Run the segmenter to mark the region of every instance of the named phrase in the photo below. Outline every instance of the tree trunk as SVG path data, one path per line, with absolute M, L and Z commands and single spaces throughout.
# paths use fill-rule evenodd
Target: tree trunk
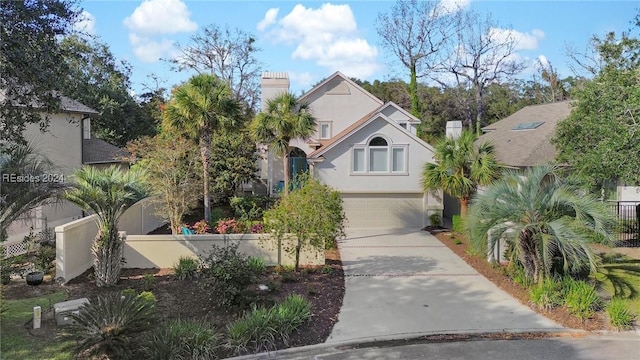
M 411 114 L 419 118 L 420 116 L 420 106 L 418 92 L 417 76 L 416 69 L 416 64 L 414 60 L 410 67 L 410 74 L 409 93 L 411 101 Z
M 289 175 L 290 177 L 289 170 L 289 151 L 287 148 L 287 150 L 283 157 L 284 169 L 284 194 L 286 197 L 289 193 Z
M 480 85 L 476 85 L 476 109 L 477 113 L 476 118 L 476 132 L 479 137 L 482 133 L 481 129 L 484 112 L 483 95 L 483 91 Z
M 460 217 L 462 218 L 466 218 L 468 211 L 469 201 L 470 201 L 469 197 L 463 197 L 461 198 L 460 199 Z
M 200 144 L 201 160 L 203 167 L 203 192 L 204 214 L 204 220 L 208 223 L 211 219 L 211 210 L 209 186 L 210 153 L 211 139 L 211 133 L 206 129 L 201 129 Z
M 93 243 L 92 248 L 92 253 L 94 260 L 94 271 L 97 287 L 108 287 L 116 285 L 119 279 L 122 266 L 123 253 L 124 249 L 124 239 L 120 238 L 118 232 L 105 233 L 99 230 Z
M 526 233 L 521 233 L 518 239 L 520 251 L 519 259 L 522 264 L 524 268 L 526 277 L 530 279 L 535 283 L 537 283 L 538 277 L 536 271 L 536 267 L 535 260 L 537 257 L 537 252 L 534 244 L 529 233 L 525 232 Z

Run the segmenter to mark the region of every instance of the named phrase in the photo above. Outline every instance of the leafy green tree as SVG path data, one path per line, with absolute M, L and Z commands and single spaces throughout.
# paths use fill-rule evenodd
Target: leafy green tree
M 131 162 L 136 162 L 132 169 L 142 169 L 146 174 L 145 180 L 154 191 L 160 206 L 156 206 L 156 214 L 162 218 L 168 220 L 173 234 L 178 234 L 183 223 L 183 216 L 196 207 L 199 199 L 200 179 L 197 172 L 198 156 L 197 148 L 193 142 L 184 138 L 171 136 L 164 134 L 160 134 L 152 138 L 144 138 L 132 142 L 126 147 L 131 154 Z
M 0 8 L 0 88 L 3 92 L 0 102 L 0 141 L 10 141 L 25 144 L 23 133 L 28 124 L 39 124 L 42 129 L 47 129 L 49 118 L 45 115 L 58 112 L 61 105 L 58 91 L 61 85 L 60 79 L 65 78 L 67 72 L 63 49 L 59 48 L 57 38 L 70 33 L 80 11 L 72 0 L 25 0 L 23 1 L 0 1 Z
M 209 178 L 212 138 L 220 133 L 226 128 L 230 128 L 236 125 L 239 106 L 226 82 L 213 75 L 201 74 L 192 77 L 185 83 L 173 90 L 172 97 L 166 106 L 164 115 L 170 128 L 173 127 L 193 140 L 197 140 L 200 153 L 202 169 L 204 213 L 204 217 L 207 221 L 211 218 L 210 189 L 210 182 Z
M 486 251 L 493 248 L 498 240 L 505 237 L 513 250 L 513 255 L 524 267 L 526 276 L 536 282 L 550 276 L 554 267 L 561 268 L 567 273 L 575 273 L 589 267 L 595 270 L 596 260 L 588 244 L 588 240 L 596 235 L 606 240 L 612 240 L 614 220 L 607 205 L 590 196 L 581 193 L 580 189 L 563 180 L 558 174 L 558 169 L 549 165 L 527 169 L 523 172 L 510 171 L 500 180 L 491 185 L 474 199 L 466 224 L 472 243 L 476 249 Z M 487 237 L 491 231 L 491 240 Z
M 130 93 L 130 78 L 131 72 L 130 65 L 123 61 L 118 61 L 111 52 L 107 44 L 75 35 L 62 39 L 60 45 L 65 54 L 64 59 L 68 69 L 68 74 L 62 82 L 62 93 L 100 112 L 91 122 L 92 132 L 95 136 L 118 146 L 125 146 L 127 142 L 145 136 L 153 136 L 156 132 L 157 125 L 156 120 Z
M 24 144 L 20 143 L 11 147 L 4 152 L 0 152 L 0 243 L 6 241 L 8 235 L 7 230 L 11 224 L 30 211 L 58 197 L 65 188 L 65 184 L 60 182 L 47 182 L 29 181 L 45 174 L 57 173 L 55 165 L 45 156 L 37 151 L 32 144 Z M 27 181 L 18 180 L 18 175 Z
M 245 131 L 228 133 L 223 136 L 218 136 L 213 139 L 211 150 L 211 165 L 210 169 L 211 181 L 211 186 L 214 200 L 217 202 L 229 203 L 229 199 L 233 197 L 240 186 L 242 184 L 256 179 L 257 165 L 258 156 L 256 150 L 256 145 Z
M 289 155 L 291 151 L 290 141 L 297 138 L 305 139 L 311 136 L 316 128 L 317 123 L 316 120 L 309 110 L 308 103 L 300 102 L 292 93 L 283 93 L 268 101 L 265 109 L 255 117 L 250 126 L 251 133 L 257 141 L 267 145 L 270 151 L 273 151 L 277 155 L 283 157 L 284 183 L 284 192 L 286 196 L 289 192 Z
M 76 204 L 85 210 L 92 210 L 96 215 L 96 220 L 98 231 L 92 246 L 96 283 L 97 287 L 113 286 L 118 282 L 122 265 L 124 246 L 124 240 L 118 233 L 118 221 L 128 208 L 148 196 L 150 192 L 144 180 L 144 172 L 137 170 L 122 170 L 118 167 L 112 166 L 105 169 L 100 169 L 92 167 L 83 167 L 74 173 L 75 182 L 65 195 L 66 199 Z
M 582 88 L 574 90 L 573 96 L 576 101 L 568 118 L 559 123 L 553 141 L 558 151 L 557 162 L 569 164 L 577 176 L 596 188 L 602 187 L 608 180 L 620 180 L 629 184 L 640 185 L 640 158 L 636 155 L 640 153 L 640 109 L 640 40 L 627 34 L 618 39 L 613 32 L 602 39 L 595 39 L 594 46 L 603 62 L 593 80 L 586 82 Z
M 458 198 L 461 204 L 461 217 L 466 217 L 469 203 L 479 186 L 485 186 L 490 184 L 500 176 L 501 168 L 496 159 L 493 145 L 487 142 L 474 146 L 475 134 L 469 131 L 463 131 L 462 135 L 456 139 L 449 137 L 440 140 L 435 146 L 435 156 L 436 163 L 425 163 L 422 175 L 422 187 L 426 191 L 441 189 L 452 196 Z
M 324 250 L 325 242 L 334 240 L 339 237 L 344 235 L 344 215 L 340 193 L 321 183 L 317 180 L 304 176 L 298 179 L 301 184 L 300 188 L 294 189 L 288 196 L 282 197 L 276 205 L 264 213 L 265 225 L 268 232 L 276 236 L 279 242 L 289 234 L 293 234 L 296 238 L 294 247 L 286 250 L 295 255 L 295 271 L 299 270 L 300 251 L 306 247 Z

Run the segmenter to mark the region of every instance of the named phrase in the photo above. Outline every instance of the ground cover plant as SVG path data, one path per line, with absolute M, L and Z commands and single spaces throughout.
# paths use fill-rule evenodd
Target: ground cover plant
M 637 292 L 640 288 L 640 249 L 623 249 L 591 244 L 595 253 L 603 254 L 603 262 L 598 268 L 598 272 L 591 274 L 586 280 L 576 280 L 569 277 L 559 278 L 546 278 L 537 284 L 524 274 L 524 268 L 516 264 L 503 265 L 489 262 L 484 254 L 477 253 L 463 234 L 454 232 L 433 232 L 436 237 L 481 274 L 524 304 L 566 327 L 591 331 L 604 330 L 626 330 L 637 324 L 637 317 L 640 312 L 640 297 Z M 620 250 L 634 255 L 632 257 L 619 255 Z M 569 294 L 571 287 L 575 287 L 573 294 Z
M 162 354 L 172 354 L 190 359 L 224 358 L 232 355 L 232 349 L 228 346 L 227 327 L 242 316 L 245 311 L 250 311 L 252 307 L 269 309 L 280 303 L 289 295 L 299 295 L 311 304 L 311 321 L 306 321 L 288 335 L 288 339 L 277 343 L 278 348 L 308 345 L 324 342 L 336 321 L 344 292 L 344 280 L 337 250 L 327 251 L 325 267 L 305 268 L 296 275 L 294 281 L 283 281 L 283 274 L 272 267 L 267 267 L 259 260 L 248 258 L 247 262 L 251 272 L 257 274 L 257 279 L 247 286 L 249 298 L 254 305 L 248 304 L 231 308 L 220 307 L 210 301 L 210 293 L 203 291 L 199 267 L 197 279 L 180 280 L 171 269 L 124 269 L 117 284 L 109 288 L 98 288 L 91 270 L 63 286 L 58 285 L 49 276 L 41 286 L 27 286 L 24 280 L 13 279 L 8 285 L 3 285 L 2 292 L 8 310 L 2 313 L 2 349 L 3 359 L 72 359 L 76 356 L 70 348 L 75 346 L 75 341 L 64 341 L 58 336 L 60 328 L 56 327 L 52 312 L 46 310 L 56 302 L 84 297 L 95 303 L 98 297 L 114 293 L 138 297 L 142 300 L 155 301 L 154 309 L 158 319 L 153 330 L 131 335 L 129 342 L 135 344 L 136 358 L 163 358 Z M 34 303 L 43 307 L 43 322 L 40 331 L 29 330 Z M 258 289 L 257 284 L 265 284 L 270 289 L 263 291 Z M 20 310 L 14 304 L 24 302 Z M 256 348 L 247 349 L 252 353 Z M 160 344 L 167 345 L 160 349 Z

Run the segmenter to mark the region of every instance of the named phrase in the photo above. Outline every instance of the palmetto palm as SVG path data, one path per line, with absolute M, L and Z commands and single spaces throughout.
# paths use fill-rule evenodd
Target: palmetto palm
M 60 172 L 48 158 L 41 154 L 30 144 L 16 144 L 0 154 L 0 242 L 6 241 L 8 226 L 22 216 L 39 206 L 56 199 L 65 187 L 64 182 L 53 182 L 35 181 L 46 174 L 56 174 Z M 15 177 L 22 176 L 20 181 Z
M 75 182 L 65 194 L 65 198 L 86 210 L 95 212 L 98 231 L 92 247 L 92 252 L 94 259 L 94 268 L 97 286 L 99 287 L 115 285 L 119 279 L 124 249 L 123 239 L 118 235 L 118 221 L 128 208 L 148 196 L 150 192 L 144 181 L 144 173 L 139 170 L 122 170 L 115 166 L 104 169 L 99 169 L 92 167 L 85 167 L 78 170 L 74 173 Z
M 488 185 L 498 178 L 501 171 L 501 167 L 496 159 L 493 145 L 487 142 L 481 144 L 477 146 L 474 145 L 475 137 L 474 132 L 465 131 L 456 139 L 448 137 L 439 141 L 435 147 L 435 156 L 436 163 L 427 163 L 424 167 L 422 177 L 422 186 L 425 191 L 440 189 L 454 197 L 460 199 L 461 207 L 461 216 L 465 218 L 471 197 L 476 193 L 478 186 Z
M 525 269 L 525 274 L 536 283 L 551 274 L 554 267 L 561 266 L 564 272 L 575 272 L 591 267 L 592 271 L 596 265 L 596 260 L 587 244 L 591 237 L 598 235 L 607 240 L 612 241 L 614 222 L 613 216 L 605 204 L 586 194 L 559 177 L 557 168 L 549 165 L 527 169 L 523 172 L 510 171 L 500 180 L 489 186 L 483 194 L 479 194 L 473 201 L 466 224 L 472 242 L 476 249 L 493 249 L 497 241 L 502 238 L 509 242 L 513 249 L 514 259 L 518 259 Z M 490 230 L 491 238 L 487 237 Z
M 227 83 L 214 75 L 200 74 L 191 78 L 185 83 L 175 89 L 169 102 L 165 108 L 164 116 L 170 125 L 194 139 L 198 141 L 203 170 L 203 196 L 205 212 L 204 217 L 208 222 L 211 216 L 210 194 L 209 186 L 210 149 L 213 136 L 222 129 L 233 127 L 236 123 L 240 107 Z
M 283 157 L 284 180 L 285 184 L 284 189 L 285 195 L 289 193 L 289 154 L 291 150 L 290 141 L 297 138 L 306 139 L 312 135 L 316 127 L 316 120 L 309 110 L 308 104 L 300 101 L 291 93 L 285 92 L 268 101 L 265 109 L 255 117 L 251 124 L 251 132 L 257 141 L 267 145 L 276 155 Z

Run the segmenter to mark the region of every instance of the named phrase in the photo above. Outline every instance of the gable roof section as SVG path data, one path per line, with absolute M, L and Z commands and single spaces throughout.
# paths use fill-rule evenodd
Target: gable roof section
M 381 105 L 383 104 L 383 101 L 379 99 L 367 91 L 352 80 L 343 74 L 341 72 L 337 71 L 305 93 L 300 97 L 300 102 L 304 101 L 312 94 L 322 88 L 328 83 L 334 79 L 338 77 L 342 78 L 345 81 Z
M 127 151 L 117 147 L 103 140 L 93 138 L 95 139 L 84 139 L 83 143 L 82 160 L 83 164 L 94 164 L 117 163 L 125 162 L 119 158 L 132 155 Z
M 377 119 L 383 119 L 398 129 L 406 135 L 425 147 L 431 151 L 435 151 L 433 147 L 401 126 L 395 121 L 382 114 L 381 111 L 391 105 L 398 107 L 396 104 L 391 103 L 387 103 L 374 110 L 357 121 L 327 142 L 319 149 L 308 155 L 309 159 L 321 157 L 326 152 L 344 141 L 363 127 Z
M 391 101 L 389 101 L 379 108 L 380 110 L 378 111 L 382 112 L 385 108 L 389 107 L 393 107 L 404 115 L 408 117 L 410 119 L 409 123 L 413 124 L 417 124 L 421 123 L 421 121 L 409 112 L 403 108 Z
M 95 110 L 75 100 L 63 95 L 61 98 L 61 109 L 67 112 L 87 114 L 92 114 L 94 115 L 99 113 Z
M 550 141 L 554 135 L 558 122 L 569 116 L 572 104 L 568 101 L 528 106 L 497 122 L 483 128 L 486 132 L 475 141 L 480 142 L 489 141 L 494 145 L 497 159 L 505 165 L 516 167 L 526 167 L 540 165 L 553 161 L 556 155 L 556 149 Z M 533 123 L 543 123 L 533 128 Z

